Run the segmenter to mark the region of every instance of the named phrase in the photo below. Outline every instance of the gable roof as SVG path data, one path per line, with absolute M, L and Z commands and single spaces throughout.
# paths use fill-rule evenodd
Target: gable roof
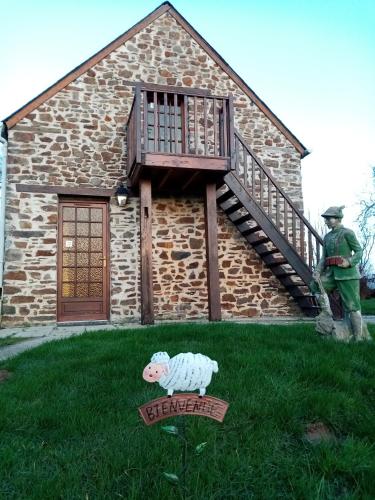
M 169 1 L 161 3 L 161 5 L 127 31 L 84 62 L 15 112 L 3 120 L 9 129 L 16 125 L 18 122 L 43 103 L 72 82 L 96 64 L 162 15 L 167 12 L 181 25 L 200 46 L 258 107 L 270 120 L 275 126 L 293 145 L 303 158 L 310 153 L 297 138 L 257 95 L 217 52 L 187 21 L 174 7 Z

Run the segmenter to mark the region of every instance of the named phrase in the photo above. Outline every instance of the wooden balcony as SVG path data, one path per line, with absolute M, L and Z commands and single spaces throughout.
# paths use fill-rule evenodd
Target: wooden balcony
M 140 178 L 150 178 L 154 191 L 171 193 L 200 192 L 208 182 L 214 182 L 235 167 L 234 156 L 234 137 L 233 104 L 231 97 L 219 97 L 210 95 L 207 91 L 194 89 L 181 89 L 174 87 L 153 86 L 140 84 L 136 88 L 135 95 L 127 125 L 127 173 L 128 183 L 133 189 L 137 189 Z

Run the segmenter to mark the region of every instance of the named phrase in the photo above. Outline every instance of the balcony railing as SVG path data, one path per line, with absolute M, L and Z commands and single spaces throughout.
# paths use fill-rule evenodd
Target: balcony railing
M 188 157 L 227 160 L 229 169 L 234 167 L 234 144 L 233 105 L 231 97 L 217 97 L 196 89 L 171 91 L 168 87 L 162 88 L 160 86 L 144 87 L 138 84 L 127 124 L 127 151 L 128 155 L 127 174 L 131 176 L 135 166 L 145 164 L 145 153 L 148 158 L 153 158 L 152 165 L 157 165 L 156 156 L 165 155 Z

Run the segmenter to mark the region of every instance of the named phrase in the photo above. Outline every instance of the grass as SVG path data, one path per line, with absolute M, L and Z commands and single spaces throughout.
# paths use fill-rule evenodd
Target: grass
M 0 338 L 0 348 L 12 345 L 29 340 L 28 338 L 20 338 L 8 337 L 6 338 Z
M 362 300 L 361 301 L 361 308 L 363 315 L 375 315 L 375 298 L 370 298 Z
M 205 418 L 187 417 L 188 436 L 192 443 L 208 442 L 203 453 L 192 461 L 188 477 L 189 499 L 352 499 L 375 498 L 375 344 L 343 344 L 317 338 L 312 325 L 271 326 L 230 324 L 184 325 L 179 324 L 133 330 L 98 332 L 46 344 L 1 364 L 1 368 L 10 370 L 13 376 L 0 386 L 0 498 L 15 499 L 178 499 L 180 493 L 161 476 L 163 472 L 178 472 L 181 452 L 178 440 L 162 432 L 161 425 L 176 423 L 173 418 L 146 428 L 138 416 L 137 407 L 165 393 L 160 387 L 142 381 L 142 371 L 154 352 L 165 349 L 171 356 L 184 351 L 201 352 L 218 361 L 219 369 L 207 392 L 229 402 L 230 406 L 223 424 Z M 312 445 L 303 438 L 307 424 L 322 422 L 337 436 L 335 440 Z M 375 328 L 369 325 L 374 336 Z

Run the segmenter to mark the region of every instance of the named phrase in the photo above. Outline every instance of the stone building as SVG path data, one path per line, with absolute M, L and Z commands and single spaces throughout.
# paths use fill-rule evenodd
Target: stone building
M 170 320 L 223 319 L 269 316 L 298 316 L 314 314 L 316 308 L 306 285 L 310 279 L 312 264 L 319 253 L 320 240 L 302 214 L 301 159 L 308 153 L 301 143 L 220 56 L 169 3 L 165 2 L 140 22 L 22 108 L 4 120 L 8 135 L 4 269 L 2 287 L 2 326 L 80 321 L 143 322 Z M 119 206 L 117 195 L 125 190 L 129 193 L 127 203 Z

